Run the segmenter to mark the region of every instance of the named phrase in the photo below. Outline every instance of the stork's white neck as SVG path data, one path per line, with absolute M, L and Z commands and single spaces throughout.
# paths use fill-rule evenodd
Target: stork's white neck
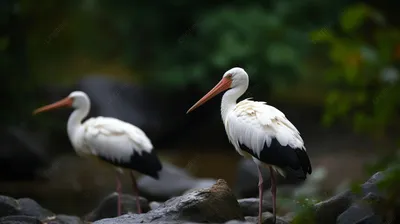
M 74 135 L 78 130 L 81 127 L 82 121 L 88 114 L 90 109 L 90 102 L 89 100 L 85 100 L 85 102 L 80 104 L 79 107 L 78 107 L 73 111 L 68 120 L 67 127 L 67 131 L 71 141 L 74 141 Z
M 225 93 L 222 98 L 221 105 L 221 115 L 224 122 L 225 122 L 226 117 L 234 108 L 236 106 L 237 100 L 240 96 L 244 94 L 248 87 L 248 82 L 247 80 L 241 84 L 234 87 L 225 92 Z

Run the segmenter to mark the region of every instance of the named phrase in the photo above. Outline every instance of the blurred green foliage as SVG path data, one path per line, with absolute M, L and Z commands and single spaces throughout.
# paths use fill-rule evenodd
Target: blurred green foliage
M 340 17 L 340 30 L 325 30 L 325 35 L 319 35 L 319 42 L 327 46 L 329 50 L 330 63 L 325 73 L 326 83 L 330 86 L 325 103 L 326 108 L 323 120 L 324 124 L 330 125 L 339 120 L 347 121 L 357 131 L 380 137 L 385 136 L 389 130 L 393 132 L 398 132 L 398 126 L 399 122 L 398 115 L 399 102 L 398 97 L 400 92 L 399 83 L 400 39 L 400 31 L 397 27 L 389 25 L 378 11 L 364 4 L 357 4 L 348 8 Z M 389 154 L 383 156 L 371 164 L 367 165 L 366 169 L 369 175 L 391 168 L 386 174 L 383 180 L 377 186 L 388 195 L 389 200 L 380 206 L 386 212 L 400 206 L 398 189 L 400 185 L 400 155 L 398 150 L 390 150 Z M 353 183 L 352 189 L 357 195 L 361 190 L 360 183 Z M 311 34 L 315 36 L 322 31 L 317 31 Z
M 328 126 L 340 121 L 344 121 L 356 131 L 379 137 L 385 136 L 389 130 L 393 132 L 398 129 L 399 87 L 399 74 L 398 70 L 400 55 L 400 31 L 397 27 L 388 25 L 381 13 L 367 5 L 360 3 L 347 7 L 339 17 L 339 26 L 326 27 L 310 32 L 310 37 L 313 42 L 322 47 L 326 48 L 328 57 L 321 60 L 326 66 L 323 71 L 325 84 L 327 88 L 325 103 L 325 112 L 322 122 Z M 391 168 L 385 174 L 384 179 L 377 185 L 387 196 L 388 200 L 379 206 L 384 217 L 389 211 L 393 212 L 394 208 L 399 207 L 400 167 L 400 153 L 391 150 L 390 154 L 383 156 L 376 161 L 366 166 L 366 170 L 369 175 Z M 293 223 L 312 223 L 314 218 L 312 206 L 306 201 L 300 201 L 298 213 Z M 361 193 L 361 182 L 353 182 L 350 189 L 356 194 Z
M 340 28 L 336 31 L 331 29 L 315 31 L 310 35 L 319 37 L 318 42 L 328 47 L 328 53 L 330 61 L 329 65 L 325 71 L 325 80 L 330 89 L 325 101 L 326 111 L 323 121 L 325 125 L 330 125 L 339 119 L 343 119 L 348 122 L 358 131 L 379 136 L 383 136 L 388 128 L 397 126 L 398 122 L 396 111 L 399 105 L 398 97 L 399 89 L 398 80 L 399 76 L 398 72 L 400 33 L 399 29 L 386 24 L 381 14 L 367 5 L 358 4 L 348 8 L 340 17 Z M 321 32 L 327 34 L 321 36 Z
M 252 83 L 256 83 L 251 91 L 267 95 L 271 91 L 282 90 L 287 92 L 292 84 L 315 72 L 310 72 L 310 65 L 306 59 L 319 47 L 311 42 L 308 34 L 310 30 L 333 21 L 344 5 L 346 0 L 331 2 L 322 2 L 314 0 L 294 1 L 246 1 L 240 0 L 220 2 L 187 2 L 179 0 L 158 3 L 148 2 L 99 0 L 72 1 L 60 0 L 56 1 L 42 0 L 40 6 L 28 0 L 9 0 L 3 2 L 0 21 L 2 33 L 0 40 L 0 62 L 3 81 L 10 87 L 5 91 L 10 101 L 15 102 L 15 106 L 10 106 L 6 114 L 13 117 L 16 111 L 30 111 L 37 103 L 33 98 L 28 106 L 23 101 L 27 98 L 32 98 L 32 92 L 43 84 L 58 85 L 67 85 L 90 73 L 103 73 L 159 87 L 166 91 L 186 88 L 189 84 L 208 90 L 222 75 L 224 71 L 233 66 L 240 66 L 245 68 L 251 76 Z
M 75 75 L 65 73 L 59 69 L 70 60 L 82 57 L 98 61 L 100 63 L 112 63 L 116 61 L 132 68 L 134 75 L 140 80 L 146 81 L 150 84 L 161 85 L 164 89 L 182 88 L 191 83 L 197 83 L 207 88 L 221 76 L 224 71 L 233 66 L 243 66 L 249 71 L 253 80 L 265 84 L 273 83 L 278 87 L 304 73 L 303 60 L 313 46 L 308 37 L 308 31 L 321 24 L 312 24 L 316 21 L 325 22 L 329 21 L 334 13 L 338 13 L 342 5 L 338 3 L 320 3 L 314 0 L 298 1 L 267 1 L 263 3 L 256 1 L 233 1 L 211 5 L 206 2 L 193 4 L 189 2 L 177 1 L 156 4 L 149 2 L 136 2 L 124 1 L 116 3 L 110 0 L 96 1 L 43 1 L 43 7 L 38 7 L 29 1 L 21 0 L 19 4 L 21 17 L 27 19 L 35 18 L 30 23 L 28 36 L 30 59 L 33 69 L 34 76 L 44 78 L 40 81 L 55 81 Z M 78 68 L 75 72 L 80 72 Z
M 293 224 L 313 224 L 317 222 L 315 220 L 316 218 L 315 210 L 314 206 L 315 202 L 314 200 L 302 199 L 303 200 L 298 200 L 298 203 L 299 205 L 295 211 L 296 213 L 296 215 L 292 221 Z

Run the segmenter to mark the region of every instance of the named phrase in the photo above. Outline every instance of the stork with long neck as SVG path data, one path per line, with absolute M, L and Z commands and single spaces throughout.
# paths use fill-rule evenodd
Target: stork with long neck
M 121 215 L 121 187 L 120 176 L 124 169 L 130 170 L 131 177 L 137 205 L 138 213 L 141 213 L 140 200 L 136 180 L 133 171 L 134 170 L 157 179 L 162 168 L 162 166 L 154 150 L 151 141 L 142 130 L 135 126 L 120 120 L 113 118 L 103 117 L 91 118 L 82 124 L 82 120 L 88 115 L 90 108 L 90 98 L 83 92 L 79 91 L 75 91 L 65 98 L 55 103 L 40 108 L 34 111 L 34 114 L 62 107 L 72 107 L 75 109 L 69 117 L 67 125 L 67 132 L 72 145 L 78 155 L 86 157 L 94 157 L 106 162 L 115 166 L 117 173 L 116 179 L 117 183 L 118 201 L 117 209 L 118 215 Z
M 276 180 L 275 171 L 284 176 L 289 173 L 302 180 L 306 179 L 307 173 L 311 175 L 312 169 L 311 164 L 299 132 L 293 124 L 287 119 L 283 113 L 274 107 L 259 101 L 244 100 L 237 103 L 238 98 L 246 92 L 249 82 L 248 74 L 242 68 L 236 67 L 226 71 L 220 82 L 186 112 L 189 113 L 223 91 L 227 90 L 222 98 L 221 105 L 221 115 L 228 138 L 235 148 L 238 153 L 243 156 L 250 155 L 255 163 L 257 164 L 259 180 L 259 223 L 262 223 L 263 180 L 260 167 L 264 166 L 269 168 L 271 179 L 271 189 L 273 204 L 273 208 L 274 224 L 276 220 Z

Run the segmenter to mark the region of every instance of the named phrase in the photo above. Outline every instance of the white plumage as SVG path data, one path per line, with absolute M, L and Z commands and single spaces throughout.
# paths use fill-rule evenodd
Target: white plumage
M 265 146 L 270 147 L 273 139 L 275 139 L 283 146 L 289 146 L 292 148 L 299 148 L 305 150 L 304 143 L 297 128 L 289 121 L 281 111 L 272 106 L 268 105 L 264 102 L 245 99 L 237 104 L 231 112 L 227 114 L 224 123 L 228 138 L 239 154 L 244 155 L 243 151 L 240 147 L 241 144 L 245 145 L 255 153 L 258 158 L 253 158 L 259 161 L 261 151 L 263 150 Z M 284 172 L 280 168 L 273 166 L 280 174 L 284 175 Z
M 143 151 L 149 153 L 153 150 L 153 146 L 150 140 L 142 130 L 130 124 L 114 118 L 101 117 L 91 118 L 82 124 L 83 135 L 77 134 L 74 138 L 76 146 L 75 147 L 77 152 L 82 155 L 89 154 L 97 156 L 104 156 L 116 162 L 129 162 L 130 157 L 136 152 L 140 157 Z
M 227 71 L 219 83 L 187 111 L 190 112 L 221 92 L 227 90 L 222 98 L 221 105 L 221 115 L 228 138 L 240 155 L 245 156 L 245 153 L 250 154 L 257 165 L 259 176 L 259 193 L 261 199 L 263 194 L 262 188 L 263 180 L 261 175 L 260 166 L 268 166 L 271 174 L 271 189 L 273 197 L 273 212 L 275 221 L 275 211 L 276 185 L 275 181 L 274 170 L 285 176 L 286 172 L 284 170 L 299 172 L 296 178 L 305 179 L 307 173 L 311 174 L 311 165 L 303 141 L 297 128 L 287 119 L 283 113 L 274 107 L 266 104 L 265 102 L 253 101 L 246 99 L 236 104 L 237 99 L 248 89 L 248 74 L 241 68 L 236 67 Z M 261 224 L 262 204 L 260 199 L 259 212 L 259 222 Z

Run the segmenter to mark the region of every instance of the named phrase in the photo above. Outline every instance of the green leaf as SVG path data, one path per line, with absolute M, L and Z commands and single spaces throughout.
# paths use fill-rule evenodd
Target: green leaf
M 324 28 L 310 32 L 310 38 L 311 40 L 314 44 L 320 42 L 327 42 L 333 39 L 334 37 L 334 35 L 332 31 L 328 28 Z
M 346 32 L 352 32 L 359 28 L 361 26 L 368 15 L 370 11 L 369 7 L 364 4 L 358 4 L 347 8 L 343 13 L 340 18 L 340 22 L 342 29 Z

